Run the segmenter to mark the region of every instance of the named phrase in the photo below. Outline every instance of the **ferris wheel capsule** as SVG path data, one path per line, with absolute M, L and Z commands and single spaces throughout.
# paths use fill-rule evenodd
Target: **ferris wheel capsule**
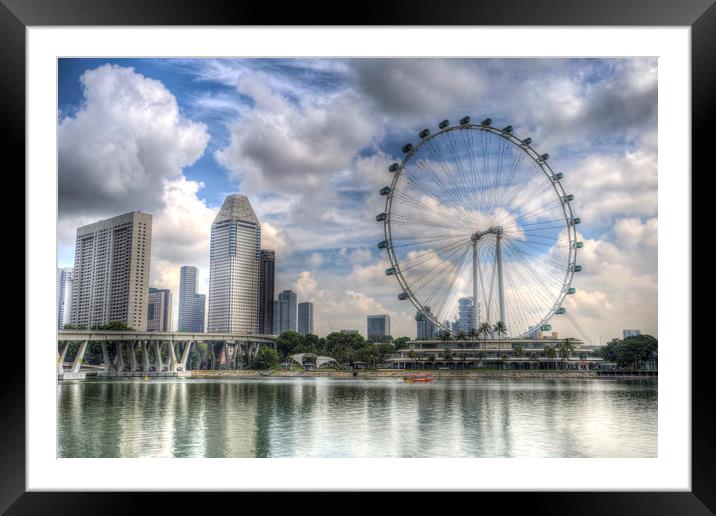
M 529 146 L 532 142 L 532 141 L 531 137 L 527 137 L 521 141 L 521 144 L 525 146 Z
M 579 241 L 573 244 L 573 247 L 577 249 L 583 248 L 584 246 L 583 242 Z
M 507 126 L 502 129 L 503 134 L 504 133 L 511 134 L 513 131 L 513 127 L 510 125 Z
M 376 217 L 376 221 L 379 222 L 385 221 L 387 218 L 387 214 L 383 212 L 383 213 L 378 214 Z
M 402 292 L 398 294 L 398 299 L 400 300 L 404 300 L 408 299 L 408 297 L 406 293 Z
M 481 122 L 481 126 L 485 126 L 486 127 L 491 125 L 492 123 L 492 122 L 491 118 L 486 118 Z
M 413 149 L 413 145 L 411 143 L 407 143 L 401 149 L 403 153 L 407 153 L 411 151 Z
M 427 137 L 430 133 L 429 129 L 426 128 L 419 132 L 419 138 L 423 139 Z
M 449 121 L 446 119 L 441 122 L 438 124 L 439 129 L 444 129 L 449 126 Z
M 464 116 L 459 122 L 461 126 L 463 126 L 469 124 L 471 119 L 470 118 L 469 116 Z
M 389 247 L 389 245 L 390 245 L 388 240 L 384 240 L 378 243 L 378 248 L 381 249 L 385 249 Z
M 400 166 L 398 163 L 392 163 L 388 168 L 389 172 L 395 172 L 399 170 Z
M 566 309 L 562 307 L 559 307 L 555 312 L 555 314 L 560 315 L 566 314 Z
M 383 196 L 388 195 L 391 191 L 390 187 L 386 186 L 382 188 L 381 188 L 379 192 L 381 196 Z

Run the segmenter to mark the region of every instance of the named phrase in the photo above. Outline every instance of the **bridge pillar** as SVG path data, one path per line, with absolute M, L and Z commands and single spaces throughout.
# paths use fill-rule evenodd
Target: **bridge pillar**
M 168 342 L 169 363 L 168 367 L 170 372 L 176 372 L 177 368 L 177 364 L 176 353 L 173 339 Z
M 150 366 L 149 361 L 147 341 L 143 341 L 141 342 L 142 352 L 142 363 L 144 373 L 149 372 Z
M 130 360 L 130 370 L 133 372 L 138 370 L 138 363 L 136 355 L 135 348 L 136 342 L 130 341 L 128 345 Z
M 155 357 L 155 371 L 160 373 L 163 369 L 163 366 L 161 354 L 161 349 L 163 342 L 154 341 Z
M 104 371 L 107 372 L 111 369 L 111 363 L 107 347 L 107 343 L 108 342 L 105 341 L 101 342 L 101 346 L 103 357 L 104 367 Z
M 72 373 L 75 374 L 79 373 L 80 369 L 88 343 L 88 341 L 86 340 L 81 344 L 73 363 L 72 368 Z
M 187 362 L 193 342 L 194 341 L 189 341 L 185 343 L 185 346 L 183 350 L 181 358 L 180 365 L 182 371 L 186 371 L 186 366 Z
M 123 372 L 125 368 L 125 364 L 123 354 L 123 350 L 124 344 L 122 341 L 118 341 L 115 343 L 116 349 L 116 360 L 115 358 L 116 364 L 117 372 Z

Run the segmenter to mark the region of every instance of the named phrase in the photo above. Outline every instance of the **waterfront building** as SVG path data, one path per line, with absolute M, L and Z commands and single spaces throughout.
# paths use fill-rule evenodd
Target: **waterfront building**
M 181 332 L 202 333 L 205 331 L 205 317 L 206 295 L 197 293 L 199 280 L 199 271 L 198 267 L 185 265 L 180 268 L 179 310 L 177 331 Z
M 89 327 L 116 321 L 124 323 L 138 331 L 146 331 L 148 299 L 148 285 L 150 262 L 152 230 L 152 215 L 140 212 L 131 212 L 84 226 L 77 229 L 71 311 L 71 324 Z
M 57 274 L 56 295 L 57 317 L 57 329 L 63 329 L 65 324 L 70 323 L 71 317 L 71 311 L 73 280 L 73 268 L 58 268 Z
M 208 327 L 209 332 L 255 333 L 258 331 L 259 273 L 261 234 L 260 224 L 247 197 L 238 193 L 227 196 L 212 225 L 210 248 L 210 273 Z
M 149 288 L 148 303 L 147 326 L 147 331 L 168 332 L 173 331 L 172 318 L 172 297 L 170 289 Z
M 271 250 L 260 250 L 259 280 L 259 313 L 258 318 L 259 322 L 259 326 L 258 330 L 259 334 L 270 334 L 273 332 L 274 310 L 275 259 L 275 252 Z
M 313 334 L 313 324 L 314 306 L 312 302 L 303 302 L 298 304 L 297 315 L 298 320 L 297 324 L 298 328 L 298 333 L 302 335 Z
M 429 317 L 431 314 L 431 306 L 425 306 L 424 309 L 425 313 L 418 312 L 416 315 L 417 336 L 417 340 L 434 339 L 436 335 L 436 327 L 433 321 Z
M 297 331 L 297 297 L 296 293 L 290 290 L 284 290 L 279 294 L 276 302 L 274 302 L 274 334 L 278 335 L 286 331 Z
M 623 338 L 625 339 L 628 337 L 636 336 L 640 336 L 641 334 L 640 330 L 636 329 L 624 329 L 623 332 Z
M 367 315 L 367 339 L 374 342 L 381 342 L 386 340 L 390 335 L 390 316 L 386 314 L 382 314 L 378 315 Z

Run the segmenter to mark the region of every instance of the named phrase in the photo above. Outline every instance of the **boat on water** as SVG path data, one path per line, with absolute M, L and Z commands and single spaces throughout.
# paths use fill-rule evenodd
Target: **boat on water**
M 421 383 L 430 382 L 434 381 L 434 377 L 429 374 L 413 373 L 407 375 L 403 377 L 403 381 L 413 383 Z

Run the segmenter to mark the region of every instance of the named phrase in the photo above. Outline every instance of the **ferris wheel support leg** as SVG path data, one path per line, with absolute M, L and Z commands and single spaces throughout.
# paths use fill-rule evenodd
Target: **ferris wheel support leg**
M 503 271 L 502 254 L 501 248 L 502 232 L 501 231 L 496 234 L 496 257 L 498 277 L 498 287 L 500 320 L 506 325 L 505 315 L 504 296 Z
M 475 329 L 479 328 L 480 320 L 479 322 L 478 299 L 478 264 L 477 243 L 477 239 L 473 239 L 472 243 L 473 251 L 473 320 L 473 325 Z

